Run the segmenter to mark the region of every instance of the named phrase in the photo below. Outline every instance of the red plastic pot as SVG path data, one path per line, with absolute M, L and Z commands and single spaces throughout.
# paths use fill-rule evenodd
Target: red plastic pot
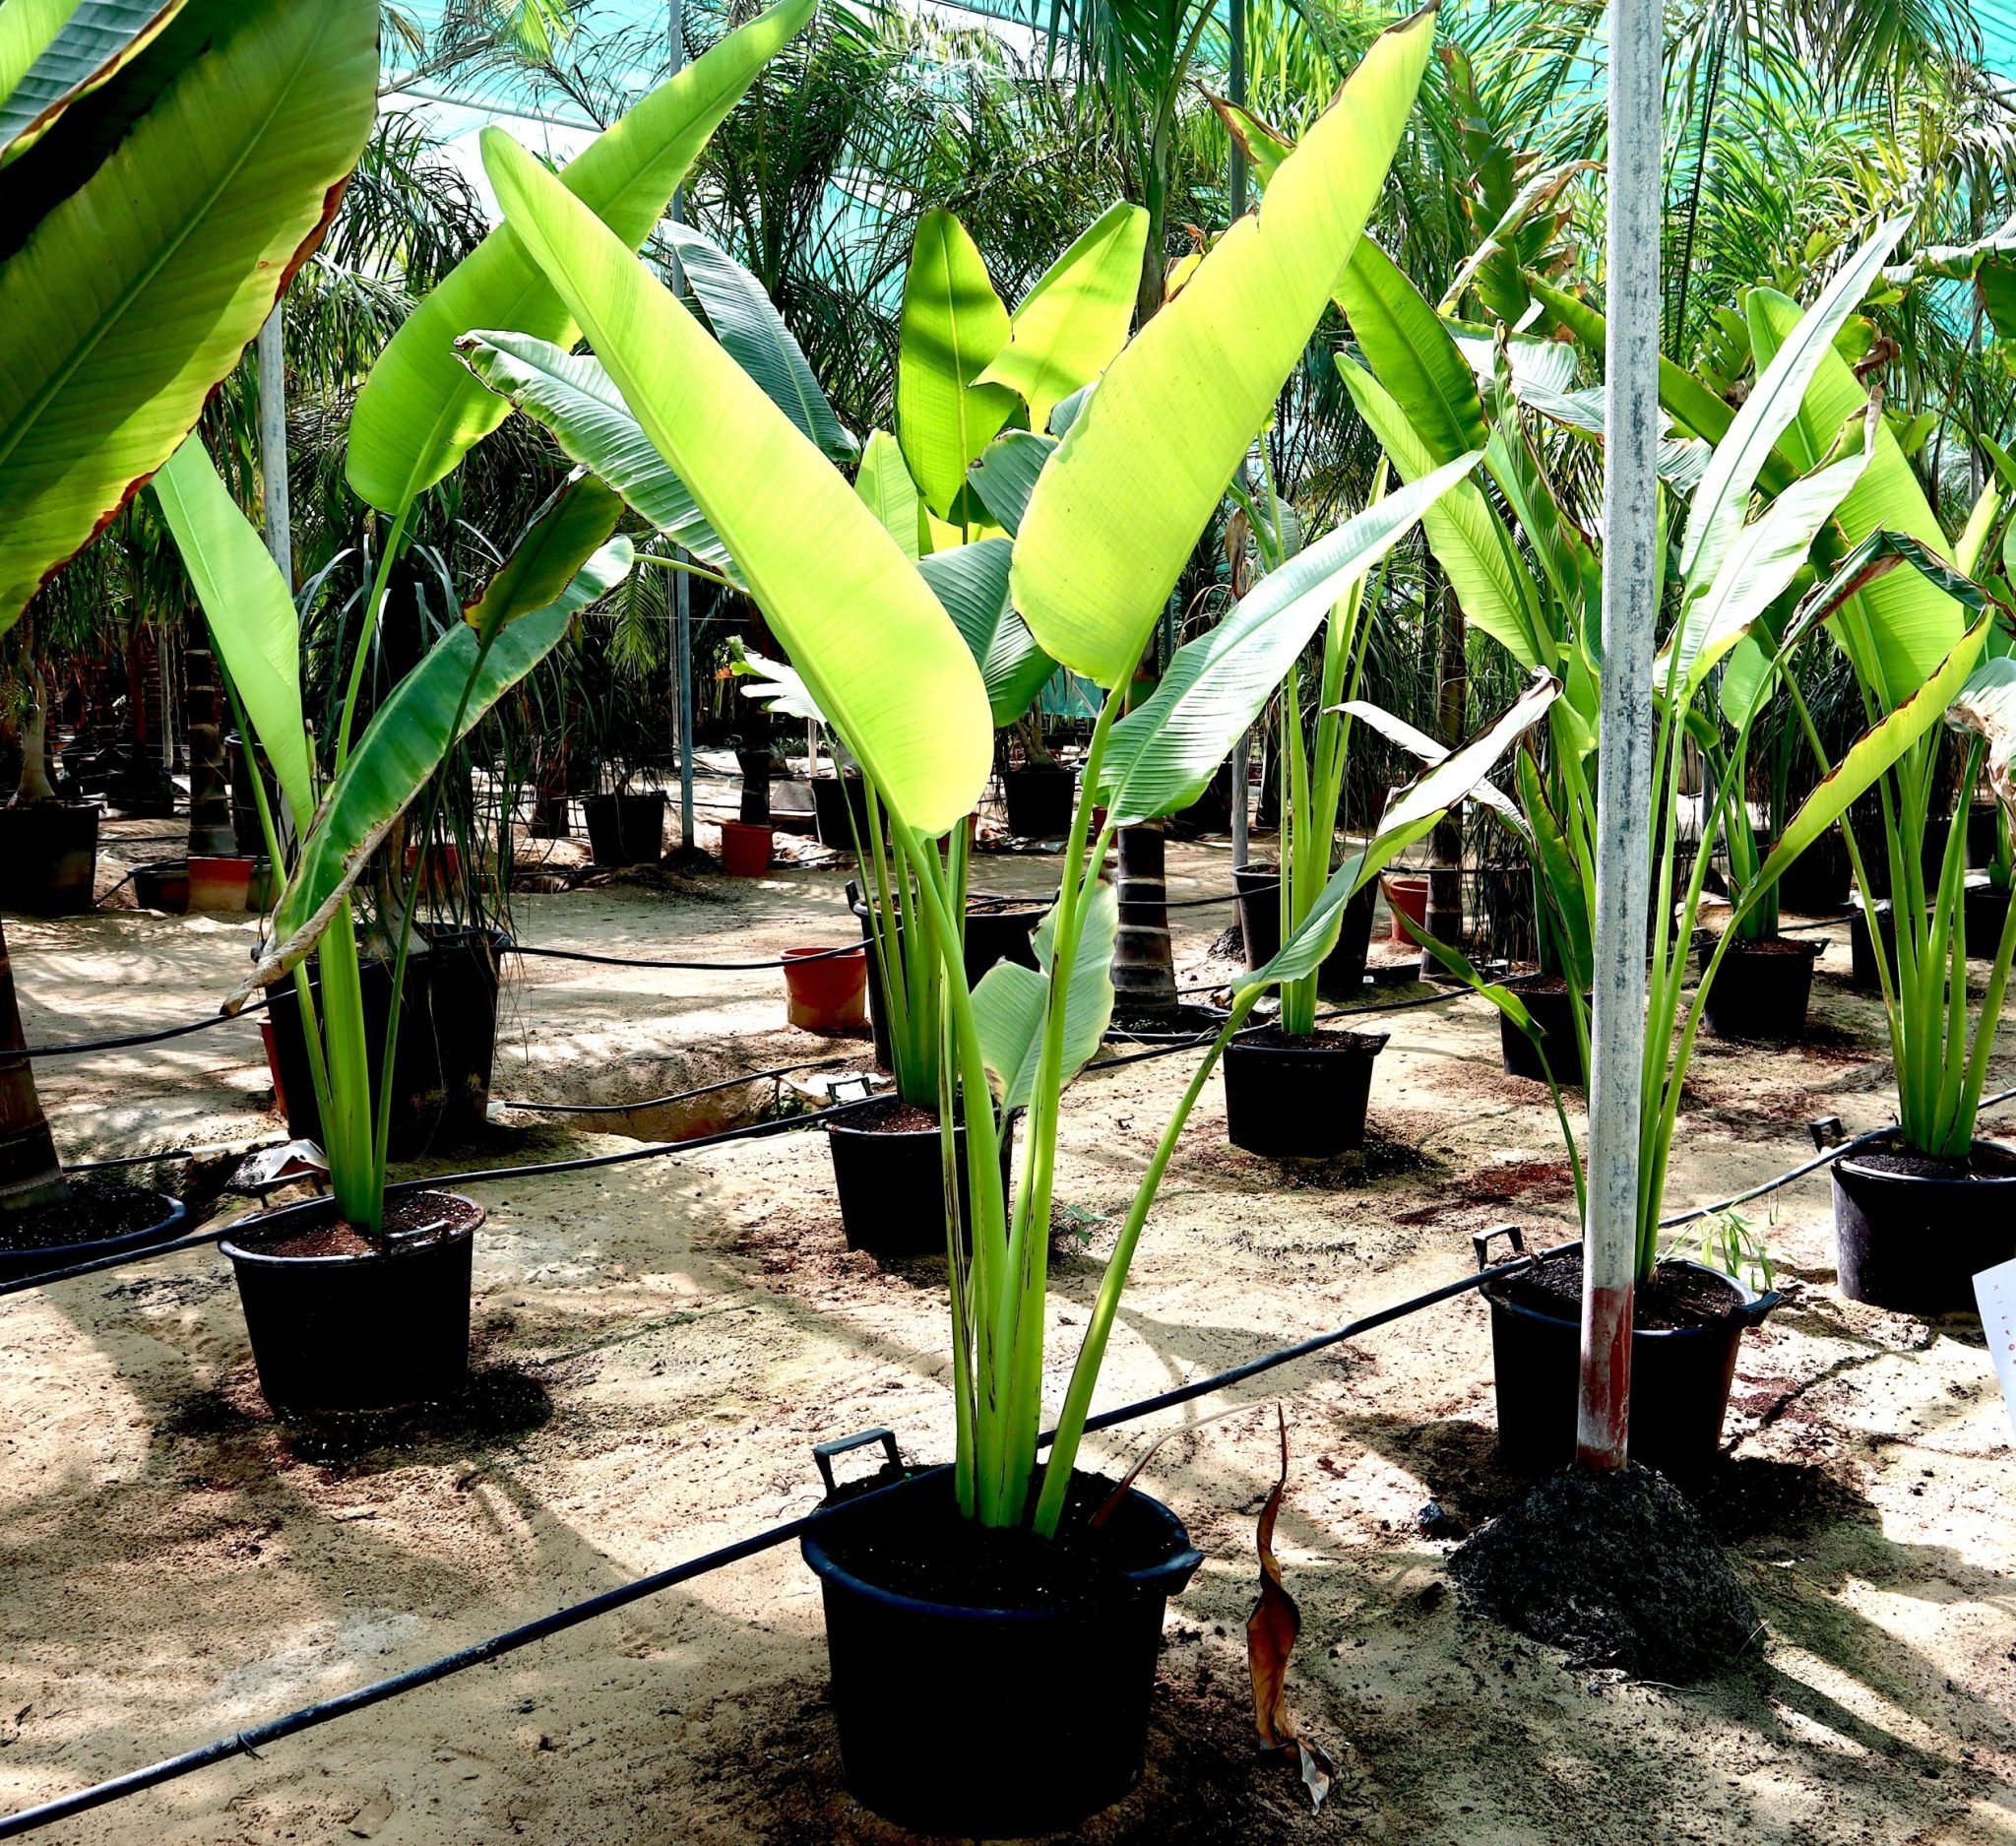
M 774 827 L 733 821 L 723 821 L 722 826 L 722 858 L 724 870 L 730 875 L 744 877 L 760 877 L 769 870 L 774 837 Z
M 1429 882 L 1426 875 L 1388 876 L 1384 881 L 1385 894 L 1392 916 L 1389 927 L 1390 939 L 1397 942 L 1411 941 L 1399 921 L 1403 915 L 1418 927 L 1424 928 L 1429 893 Z
M 788 998 L 788 1021 L 792 1026 L 816 1032 L 833 1032 L 858 1026 L 865 1021 L 866 948 L 856 947 L 837 956 L 829 949 L 786 949 L 783 957 Z
M 271 878 L 265 874 L 264 861 L 247 857 L 191 857 L 188 861 L 189 912 L 245 912 L 264 908 L 270 896 Z

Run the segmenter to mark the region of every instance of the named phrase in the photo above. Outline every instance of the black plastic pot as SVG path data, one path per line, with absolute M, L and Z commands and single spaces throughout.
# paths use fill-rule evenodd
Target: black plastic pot
M 10 1282 L 47 1273 L 162 1242 L 184 1234 L 189 1216 L 185 1204 L 165 1194 L 158 1194 L 161 1216 L 152 1224 L 115 1236 L 30 1250 L 0 1250 L 0 1282 Z
M 986 972 L 1002 959 L 1036 970 L 1040 966 L 1033 947 L 1033 936 L 1048 907 L 1040 904 L 1009 909 L 981 900 L 969 906 L 965 927 L 963 963 L 969 987 L 976 987 Z M 869 948 L 868 1008 L 877 1063 L 884 1070 L 892 1067 L 885 999 L 874 962 L 875 950 Z M 872 916 L 853 879 L 846 887 L 849 904 L 859 922 L 863 940 L 873 944 Z M 900 923 L 890 932 L 888 952 L 893 956 L 901 954 L 902 929 Z
M 389 1157 L 394 1160 L 417 1159 L 429 1149 L 442 1122 L 446 1102 L 442 1065 L 434 1025 L 432 951 L 410 955 L 394 1068 L 396 1105 L 389 1140 Z M 269 987 L 277 1089 L 284 1100 L 289 1134 L 294 1138 L 322 1142 L 322 1127 L 293 980 L 286 979 Z M 376 1109 L 392 987 L 390 969 L 382 962 L 364 964 L 361 979 L 369 1070 Z M 310 984 L 321 1019 L 320 975 L 310 974 Z
M 501 957 L 511 946 L 511 937 L 502 930 L 430 930 L 426 966 L 443 1096 L 438 1137 L 445 1140 L 473 1133 L 486 1119 L 493 1069 Z
M 187 859 L 166 859 L 141 864 L 134 869 L 133 880 L 136 901 L 141 908 L 176 914 L 186 914 L 189 901 L 189 875 Z
M 1778 882 L 1779 901 L 1782 909 L 1806 917 L 1834 917 L 1847 906 L 1852 883 L 1852 866 L 1838 825 L 1830 828 L 1788 866 Z
M 387 1248 L 354 1255 L 298 1256 L 271 1254 L 267 1246 L 335 1216 L 335 1200 L 320 1198 L 255 1215 L 220 1243 L 233 1265 L 262 1392 L 273 1409 L 295 1415 L 328 1415 L 390 1410 L 457 1395 L 467 1386 L 474 1233 L 482 1221 L 482 1207 L 467 1228 L 412 1248 L 390 1239 Z M 457 1194 L 426 1192 L 415 1196 L 473 1205 Z
M 1997 954 L 2011 897 L 2011 891 L 1986 882 L 1971 881 L 1964 887 L 1963 901 L 1969 959 L 1992 960 Z
M 1968 809 L 1967 824 L 1967 864 L 1971 867 L 1985 867 L 1993 862 L 1998 847 L 1997 802 L 1973 802 Z
M 887 1259 L 945 1253 L 946 1244 L 944 1198 L 939 1129 L 881 1130 L 869 1125 L 880 1112 L 862 1110 L 825 1124 L 847 1246 Z M 954 1127 L 962 1221 L 970 1231 L 972 1200 L 966 1162 L 966 1124 Z M 1000 1132 L 1000 1164 L 1004 1199 L 1008 1191 L 1014 1133 L 1012 1114 Z
M 1858 902 L 1853 909 L 1850 922 L 1851 986 L 1866 991 L 1880 991 L 1881 982 L 1867 922 L 1867 913 Z M 1885 961 L 1894 979 L 1897 967 L 1896 921 L 1894 909 L 1889 899 L 1880 897 L 1875 906 Z
M 55 800 L 0 808 L 0 910 L 46 917 L 79 914 L 93 910 L 100 808 L 95 802 Z
M 866 785 L 858 774 L 814 777 L 809 784 L 818 838 L 822 844 L 848 854 L 854 852 L 857 837 L 864 846 L 870 837 Z
M 1321 1159 L 1362 1149 L 1372 1065 L 1389 1041 L 1387 1034 L 1330 1031 L 1305 1042 L 1279 1042 L 1274 1035 L 1231 1041 L 1224 1053 L 1228 1136 L 1233 1145 L 1253 1153 L 1281 1159 Z
M 1730 945 L 1705 1002 L 1704 1013 L 1709 1032 L 1723 1040 L 1785 1043 L 1796 1040 L 1804 1031 L 1815 963 L 1827 948 L 1826 939 L 1775 937 L 1763 942 L 1741 940 Z
M 593 862 L 603 867 L 657 862 L 663 855 L 666 797 L 662 791 L 643 794 L 598 795 L 585 797 L 583 804 Z
M 1707 1327 L 1634 1330 L 1631 1338 L 1630 1459 L 1681 1479 L 1705 1471 L 1719 1451 L 1739 1342 L 1743 1331 L 1760 1323 L 1782 1298 L 1775 1292 L 1759 1294 L 1738 1281 L 1698 1264 L 1668 1261 L 1662 1268 L 1683 1267 L 1727 1283 L 1734 1312 Z M 1500 1451 L 1509 1466 L 1542 1474 L 1571 1461 L 1575 1450 L 1580 1344 L 1580 1318 L 1551 1314 L 1511 1298 L 1516 1277 L 1507 1277 L 1481 1289 L 1490 1310 Z
M 1377 896 L 1375 879 L 1349 902 L 1343 913 L 1338 941 L 1316 971 L 1318 991 L 1325 998 L 1350 999 L 1361 997 Z M 1247 971 L 1256 971 L 1280 951 L 1280 872 L 1276 865 L 1259 864 L 1233 868 L 1232 876 L 1239 895 L 1236 906 Z
M 1077 784 L 1076 771 L 1053 763 L 1006 770 L 1002 774 L 1009 834 L 1019 838 L 1043 840 L 1063 838 L 1070 830 Z
M 801 1555 L 821 1580 L 832 1677 L 832 1697 L 847 1786 L 857 1801 L 909 1832 L 966 1839 L 1018 1838 L 1070 1827 L 1124 1796 L 1139 1779 L 1166 1601 L 1185 1586 L 1203 1560 L 1175 1515 L 1160 1502 L 1130 1489 L 1108 1522 L 1107 1532 L 1124 1565 L 1114 1594 L 1089 1609 L 965 1607 L 921 1599 L 885 1586 L 873 1571 L 836 1560 L 850 1527 L 803 1536 Z M 897 1545 L 931 1497 L 951 1494 L 947 1476 L 917 1479 L 855 1516 Z M 934 1542 L 944 1529 L 942 1517 L 926 1527 Z M 980 1757 L 1000 1772 L 979 1772 Z
M 1565 1087 L 1581 1087 L 1587 1083 L 1575 1030 L 1572 1004 L 1565 985 L 1537 975 L 1504 983 L 1520 997 L 1530 1017 L 1540 1027 L 1544 1037 L 1546 1064 L 1531 1040 L 1502 1011 L 1499 1016 L 1502 1069 L 1507 1074 L 1544 1083 L 1548 1064 L 1552 1065 L 1555 1082 Z
M 1980 1271 L 2016 1258 L 2016 1164 L 2005 1151 L 1977 1139 L 1975 1156 L 1991 1160 L 2005 1171 L 1968 1176 L 1923 1175 L 1887 1171 L 1850 1154 L 1831 1166 L 1839 1287 L 1846 1297 L 1892 1310 L 1924 1316 L 1975 1311 L 1978 1306 L 1971 1280 Z

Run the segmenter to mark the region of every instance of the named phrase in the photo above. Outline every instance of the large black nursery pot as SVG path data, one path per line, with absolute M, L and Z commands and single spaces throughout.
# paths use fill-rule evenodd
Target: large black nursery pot
M 1291 1038 L 1272 1029 L 1230 1041 L 1224 1053 L 1228 1136 L 1233 1145 L 1250 1152 L 1279 1159 L 1323 1159 L 1362 1149 L 1373 1062 L 1388 1043 L 1389 1034 L 1321 1030 L 1307 1038 Z
M 185 1204 L 169 1195 L 156 1193 L 158 1211 L 153 1222 L 115 1235 L 89 1237 L 73 1242 L 44 1245 L 36 1249 L 0 1249 L 0 1283 L 17 1281 L 138 1250 L 172 1240 L 185 1232 L 189 1215 Z
M 1573 1009 L 1566 984 L 1557 977 L 1538 975 L 1513 980 L 1504 984 L 1519 996 L 1533 1022 L 1541 1028 L 1544 1040 L 1545 1063 L 1540 1048 L 1504 1013 L 1498 1013 L 1502 1068 L 1506 1074 L 1544 1083 L 1550 1064 L 1555 1082 L 1564 1087 L 1586 1086 L 1586 1074 L 1575 1031 Z
M 1850 923 L 1851 965 L 1851 985 L 1861 991 L 1880 991 L 1881 981 L 1865 911 L 1858 894 L 1852 910 Z M 1885 961 L 1894 979 L 1897 965 L 1895 909 L 1887 897 L 1876 900 L 1875 909 Z
M 597 865 L 616 867 L 656 862 L 662 857 L 667 797 L 662 791 L 640 794 L 594 795 L 584 798 L 583 805 L 593 860 Z
M 1124 1493 L 1087 1563 L 1083 1591 L 1043 1606 L 1003 1594 L 984 1607 L 908 1591 L 914 1559 L 925 1564 L 975 1532 L 957 1516 L 948 1473 L 918 1476 L 855 1513 L 814 1528 L 800 1540 L 802 1556 L 821 1581 L 844 1777 L 852 1797 L 912 1833 L 967 1839 L 1020 1838 L 1070 1827 L 1121 1799 L 1139 1780 L 1166 1602 L 1184 1588 L 1203 1560 L 1173 1511 L 1135 1490 Z
M 817 836 L 821 844 L 851 855 L 857 838 L 865 846 L 870 836 L 866 783 L 858 773 L 813 777 L 809 783 Z
M 1002 774 L 1008 830 L 1013 837 L 1036 840 L 1060 839 L 1069 833 L 1077 788 L 1076 770 L 1053 762 L 1004 770 Z
M 43 800 L 0 808 L 0 910 L 46 917 L 80 914 L 93 910 L 100 808 L 95 801 Z
M 1734 1278 L 1696 1263 L 1668 1259 L 1661 1270 L 1685 1270 L 1720 1285 L 1727 1295 L 1728 1312 L 1701 1325 L 1634 1329 L 1631 1338 L 1630 1458 L 1679 1479 L 1702 1473 L 1718 1455 L 1741 1333 L 1761 1322 L 1782 1298 L 1776 1292 L 1756 1293 Z M 1500 1452 L 1510 1467 L 1543 1474 L 1570 1462 L 1575 1452 L 1581 1328 L 1578 1314 L 1557 1312 L 1523 1294 L 1519 1273 L 1485 1284 L 1481 1290 L 1490 1311 Z
M 907 1109 L 897 1098 L 887 1098 L 881 1106 L 857 1110 L 825 1123 L 847 1246 L 883 1258 L 906 1258 L 944 1253 L 947 1242 L 939 1125 L 897 1127 L 889 1121 Z M 962 1224 L 971 1230 L 972 1202 L 967 1164 L 967 1127 L 962 1119 L 954 1128 Z M 1011 1114 L 999 1129 L 1002 1197 L 1008 1197 L 1015 1122 Z
M 1910 1155 L 1893 1134 L 1866 1152 L 1842 1156 L 1831 1168 L 1839 1286 L 1846 1297 L 1895 1311 L 1923 1316 L 1973 1312 L 1978 1306 L 1971 1279 L 1981 1271 L 2016 1258 L 2016 1154 L 1994 1143 L 1974 1141 L 1970 1172 L 1957 1163 Z
M 421 1190 L 396 1201 L 412 1227 L 366 1253 L 321 1255 L 283 1254 L 273 1246 L 336 1219 L 334 1198 L 318 1198 L 258 1214 L 236 1226 L 220 1246 L 232 1263 L 263 1395 L 275 1410 L 293 1415 L 334 1415 L 387 1411 L 453 1397 L 468 1385 L 473 1235 L 485 1218 L 483 1207 L 459 1194 Z
M 394 1161 L 419 1158 L 429 1150 L 442 1124 L 447 1106 L 442 1057 L 436 1038 L 434 992 L 435 964 L 432 949 L 410 954 L 393 1073 L 395 1104 L 387 1153 Z M 288 978 L 268 987 L 276 1088 L 292 1138 L 323 1142 L 322 1126 L 293 979 Z M 373 1108 L 377 1108 L 392 987 L 390 967 L 375 961 L 362 965 L 361 984 Z M 321 1019 L 320 973 L 309 976 Z
M 1815 964 L 1827 946 L 1826 939 L 1777 937 L 1732 942 L 1725 955 L 1703 1009 L 1708 1030 L 1721 1040 L 1785 1043 L 1796 1040 L 1804 1031 Z M 1712 951 L 1703 949 L 1704 965 Z
M 511 937 L 501 929 L 429 929 L 429 951 L 425 959 L 443 1096 L 438 1137 L 448 1139 L 465 1137 L 480 1127 L 486 1118 L 493 1071 L 501 957 L 512 948 Z
M 1338 941 L 1317 969 L 1317 991 L 1325 998 L 1347 1000 L 1361 997 L 1378 892 L 1375 879 L 1349 901 L 1343 913 Z M 1236 906 L 1248 973 L 1259 970 L 1278 953 L 1281 945 L 1280 915 L 1280 871 L 1275 864 L 1255 864 L 1234 868 L 1232 875 L 1238 895 Z
M 1787 867 L 1777 883 L 1781 908 L 1805 917 L 1832 917 L 1848 906 L 1853 874 L 1847 850 L 1837 822 Z
M 2012 895 L 2009 889 L 1997 886 L 1984 874 L 1971 874 L 1963 890 L 1964 919 L 1967 937 L 1968 959 L 1992 960 L 1998 952 L 2000 938 Z

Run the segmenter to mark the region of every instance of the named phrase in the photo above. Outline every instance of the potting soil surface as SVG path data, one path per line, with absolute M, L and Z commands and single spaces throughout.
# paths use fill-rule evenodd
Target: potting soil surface
M 1448 1587 L 1449 1548 L 1523 1491 L 1496 1463 L 1485 1308 L 1466 1297 L 1171 1413 L 1088 1439 L 1083 1464 L 1118 1475 L 1166 1431 L 1139 1483 L 1178 1511 L 1208 1560 L 1170 1611 L 1143 1784 L 1076 1838 L 1173 1846 L 1359 1838 L 1462 1846 L 1659 1841 L 2016 1842 L 2016 1558 L 2011 1432 L 1978 1325 L 1887 1315 L 1837 1296 L 1824 1173 L 1743 1210 L 1774 1254 L 1788 1303 L 1742 1344 L 1725 1461 L 1695 1496 L 1765 1626 L 1738 1669 L 1687 1691 L 1585 1666 L 1466 1609 Z M 227 1267 L 214 1251 L 183 1252 L 8 1300 L 0 1413 L 0 1802 L 10 1809 L 57 1795 L 402 1669 L 810 1509 L 822 1496 L 809 1445 L 880 1424 L 922 1461 L 951 1450 L 942 1261 L 885 1267 L 844 1246 L 824 1136 L 792 1132 L 610 1169 L 481 1183 L 472 1394 L 446 1410 L 333 1429 L 279 1422 L 261 1402 Z M 817 1585 L 788 1545 L 446 1682 L 47 1830 L 50 1846 L 534 1840 L 551 1846 L 890 1846 L 903 1838 L 846 1797 L 831 1726 Z M 1365 1158 L 1292 1171 L 1228 1147 L 1216 1076 L 1176 1150 L 1118 1314 L 1098 1403 L 1122 1404 L 1464 1275 L 1473 1233 L 1515 1218 L 1541 1245 L 1570 1236 L 1574 1194 L 1544 1088 L 1501 1073 L 1495 1013 L 1463 998 L 1383 1017 Z M 422 1164 L 437 1173 L 622 1149 L 771 1107 L 773 1080 L 641 1113 L 625 1105 L 744 1071 L 868 1049 L 788 1030 L 781 978 L 524 961 L 509 971 L 495 1083 L 498 1097 L 603 1107 L 591 1117 L 504 1112 L 479 1141 Z M 1821 964 L 1810 1040 L 1782 1051 L 1705 1042 L 1679 1116 L 1668 1207 L 1726 1196 L 1805 1157 L 1809 1116 L 1874 1128 L 1894 1108 L 1877 1002 L 1847 988 L 1845 940 Z M 238 1146 L 283 1135 L 252 1023 L 37 1066 L 60 1147 L 72 1160 L 196 1146 L 211 1154 L 131 1177 L 215 1189 Z M 210 1013 L 248 962 L 248 920 L 116 913 L 7 924 L 31 1044 L 134 1031 Z M 523 938 L 611 955 L 745 960 L 852 938 L 838 872 L 783 865 L 762 881 L 648 880 L 520 900 Z M 1196 1052 L 1086 1074 L 1064 1110 L 1051 1269 L 1047 1403 L 1053 1412 L 1126 1205 Z M 1275 1400 L 1287 1413 L 1292 1474 L 1275 1546 L 1303 1623 L 1288 1685 L 1297 1719 L 1339 1762 L 1329 1807 L 1313 1816 L 1292 1764 L 1255 1754 L 1242 1627 L 1255 1592 L 1254 1520 L 1276 1476 Z M 1229 904 L 1172 912 L 1181 981 L 1223 982 Z M 1229 887 L 1224 843 L 1170 846 L 1172 897 Z M 975 881 L 1036 895 L 1055 879 L 1052 859 L 990 857 Z

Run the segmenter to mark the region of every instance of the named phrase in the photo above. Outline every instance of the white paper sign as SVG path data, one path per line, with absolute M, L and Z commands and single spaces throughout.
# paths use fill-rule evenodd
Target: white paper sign
M 1985 1335 L 2012 1425 L 2016 1428 L 2016 1261 L 2010 1261 L 1978 1273 L 1973 1280 Z

